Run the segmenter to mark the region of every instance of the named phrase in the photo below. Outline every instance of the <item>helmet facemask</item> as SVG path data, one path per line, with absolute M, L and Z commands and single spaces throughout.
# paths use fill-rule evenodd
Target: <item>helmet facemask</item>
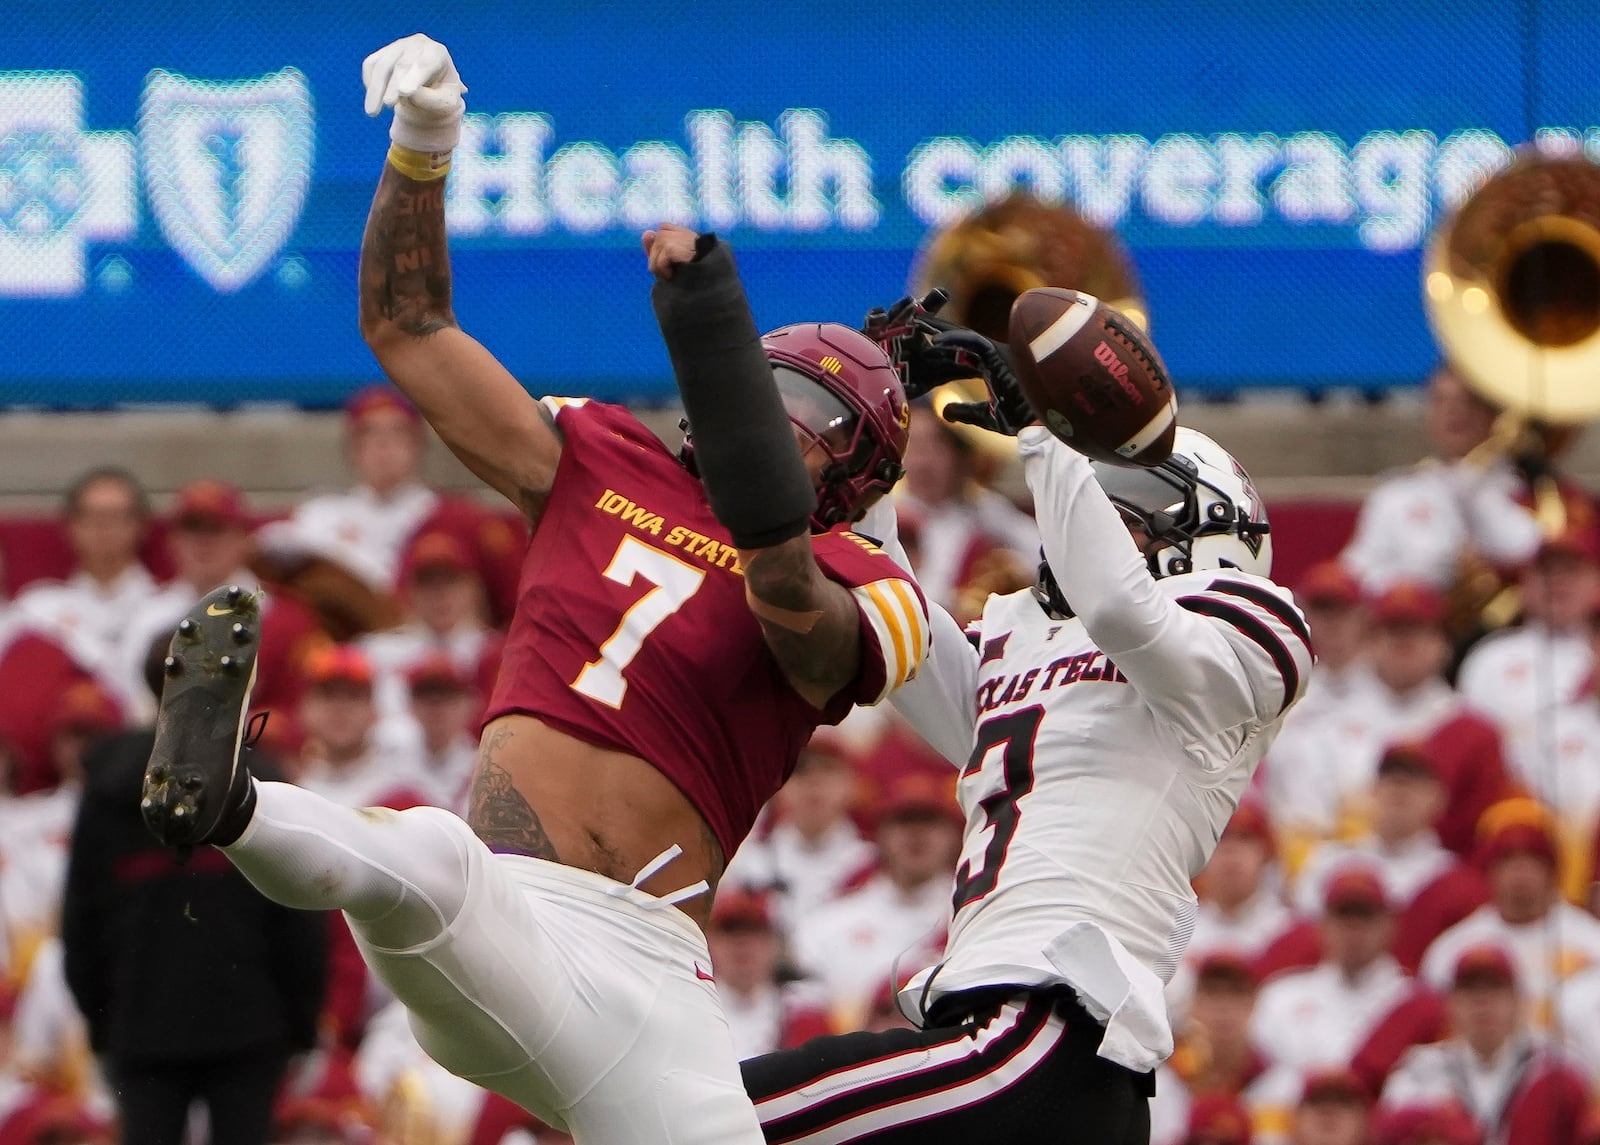
M 866 419 L 816 379 L 784 363 L 773 362 L 773 373 L 781 398 L 798 437 L 802 455 L 818 492 L 818 507 L 812 519 L 815 528 L 824 531 L 840 523 L 858 520 L 876 499 L 891 488 L 904 471 L 898 463 L 884 457 Z
M 902 458 L 911 414 L 895 367 L 881 347 L 852 328 L 830 323 L 805 323 L 782 327 L 761 338 L 775 382 L 817 493 L 818 506 L 810 521 L 814 532 L 824 532 L 839 524 L 859 520 L 869 507 L 903 476 Z M 697 472 L 691 428 L 686 419 L 679 424 L 686 434 L 679 457 L 692 472 Z
M 1264 507 L 1247 473 L 1236 460 L 1207 436 L 1186 427 L 1179 427 L 1175 450 L 1167 460 L 1150 468 L 1136 468 L 1091 462 L 1096 481 L 1133 533 L 1145 536 L 1141 547 L 1151 576 L 1158 579 L 1199 571 L 1234 569 L 1250 575 L 1270 577 L 1272 553 L 1270 531 Z M 1041 564 L 1034 593 L 1041 606 L 1054 615 L 1072 616 L 1072 609 L 1046 562 Z
M 1151 575 L 1158 578 L 1185 574 L 1202 567 L 1231 567 L 1249 570 L 1247 558 L 1261 558 L 1268 526 L 1265 520 L 1255 518 L 1256 506 L 1238 504 L 1232 494 L 1202 472 L 1191 457 L 1177 452 L 1155 467 L 1138 469 L 1095 463 L 1095 476 L 1125 522 L 1146 534 L 1143 549 Z M 1196 560 L 1196 543 L 1207 537 L 1229 537 L 1244 547 L 1237 561 L 1224 555 L 1208 561 Z

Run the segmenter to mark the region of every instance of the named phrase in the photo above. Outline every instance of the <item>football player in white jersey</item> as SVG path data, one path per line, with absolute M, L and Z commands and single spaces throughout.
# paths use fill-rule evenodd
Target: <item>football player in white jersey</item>
M 968 635 L 936 608 L 932 657 L 894 702 L 932 744 L 962 769 L 957 793 L 967 817 L 964 850 L 955 877 L 954 916 L 943 960 L 913 977 L 899 1000 L 921 1029 L 840 1035 L 744 1062 L 744 1076 L 769 1142 L 839 1143 L 1032 1142 L 1041 1138 L 1106 1145 L 1145 1145 L 1154 1070 L 1174 1049 L 1162 994 L 1192 931 L 1196 905 L 1190 882 L 1207 861 L 1253 772 L 1311 672 L 1309 632 L 1288 591 L 1271 582 L 1266 513 L 1246 474 L 1229 454 L 1203 434 L 1181 428 L 1170 460 L 1141 471 L 1092 463 L 1037 426 L 1001 353 L 990 344 L 981 354 L 995 401 L 956 413 L 1016 434 L 1047 557 L 1035 589 L 992 598 Z M 889 515 L 858 526 L 900 558 Z M 934 340 L 977 345 L 963 330 Z

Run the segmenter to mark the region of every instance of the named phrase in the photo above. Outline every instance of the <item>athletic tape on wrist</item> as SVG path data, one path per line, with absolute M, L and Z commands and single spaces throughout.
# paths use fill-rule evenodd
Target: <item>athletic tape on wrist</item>
M 392 143 L 387 156 L 388 163 L 405 176 L 417 181 L 426 182 L 442 179 L 448 174 L 451 164 L 451 152 L 421 152 L 403 146 L 397 143 Z
M 745 588 L 747 605 L 755 616 L 801 635 L 808 634 L 825 614 L 822 610 L 799 611 L 786 609 L 763 600 L 751 589 L 747 580 Z

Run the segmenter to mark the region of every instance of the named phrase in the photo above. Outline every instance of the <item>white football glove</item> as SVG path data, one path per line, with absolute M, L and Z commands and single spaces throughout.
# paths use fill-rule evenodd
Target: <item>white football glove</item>
M 362 66 L 366 114 L 376 117 L 385 105 L 395 109 L 390 134 L 393 142 L 411 150 L 427 153 L 449 152 L 457 145 L 465 109 L 463 95 L 466 89 L 446 48 L 440 43 L 420 33 L 397 40 L 366 57 Z

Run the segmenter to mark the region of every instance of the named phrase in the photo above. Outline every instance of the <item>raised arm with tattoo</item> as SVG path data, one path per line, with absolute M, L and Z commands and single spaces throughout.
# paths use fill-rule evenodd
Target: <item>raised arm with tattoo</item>
M 650 265 L 658 280 L 651 294 L 691 427 L 698 470 L 718 520 L 729 529 L 745 573 L 747 599 L 771 649 L 797 693 L 819 708 L 855 678 L 859 665 L 859 613 L 850 592 L 825 576 L 814 558 L 809 523 L 817 498 L 729 250 L 715 236 L 666 225 L 644 238 Z
M 479 477 L 518 506 L 533 525 L 539 521 L 560 455 L 560 438 L 541 406 L 487 349 L 460 330 L 453 313 L 444 203 L 445 178 L 464 112 L 463 86 L 445 47 L 423 35 L 413 35 L 369 56 L 363 66 L 368 115 L 393 106 L 392 145 L 368 218 L 360 255 L 360 322 L 363 336 L 390 380 L 411 399 L 448 447 Z

